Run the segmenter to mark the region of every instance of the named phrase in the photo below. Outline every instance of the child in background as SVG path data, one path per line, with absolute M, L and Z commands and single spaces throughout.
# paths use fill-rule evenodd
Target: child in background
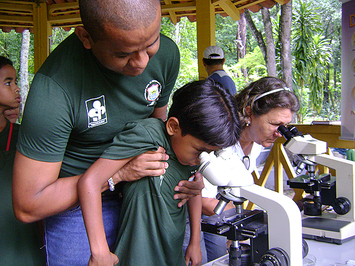
M 18 129 L 18 125 L 14 125 L 7 120 L 4 113 L 7 109 L 18 108 L 21 102 L 20 89 L 17 85 L 17 74 L 10 60 L 0 55 L 0 150 L 5 151 L 14 150 L 16 149 L 16 145 Z
M 240 132 L 239 121 L 236 115 L 235 99 L 214 81 L 207 80 L 189 83 L 174 93 L 172 105 L 166 123 L 159 119 L 151 118 L 127 123 L 125 128 L 114 140 L 110 147 L 104 152 L 99 160 L 92 165 L 80 179 L 78 183 L 78 192 L 91 249 L 91 257 L 88 265 L 113 265 L 118 262 L 117 255 L 120 260 L 118 265 L 172 266 L 177 265 L 182 266 L 190 264 L 201 265 L 200 237 L 201 196 L 197 196 L 189 200 L 188 205 L 192 236 L 184 259 L 182 248 L 184 237 L 187 211 L 186 206 L 178 207 L 178 200 L 174 199 L 174 187 L 182 180 L 186 180 L 195 173 L 200 163 L 199 156 L 201 152 L 205 151 L 209 152 L 233 145 L 237 142 Z M 101 204 L 101 190 L 108 180 L 112 176 L 133 157 L 160 146 L 164 147 L 169 156 L 167 172 L 161 176 L 143 178 L 137 181 L 126 183 L 123 190 L 123 202 L 117 246 L 115 254 L 111 253 L 108 247 L 103 226 Z
M 45 265 L 45 258 L 43 253 L 40 249 L 41 245 L 36 224 L 25 224 L 18 221 L 14 215 L 12 207 L 12 172 L 14 157 L 16 151 L 16 147 L 19 125 L 11 123 L 4 115 L 5 111 L 12 108 L 18 108 L 21 101 L 20 90 L 16 83 L 17 77 L 16 71 L 12 65 L 10 60 L 0 55 L 0 226 L 0 265 L 15 265 L 38 266 Z

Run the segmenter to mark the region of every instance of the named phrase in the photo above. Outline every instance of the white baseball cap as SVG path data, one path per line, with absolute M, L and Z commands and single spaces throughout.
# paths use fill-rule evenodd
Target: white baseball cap
M 210 46 L 206 48 L 203 54 L 203 58 L 208 59 L 224 59 L 224 54 L 223 49 L 217 46 Z

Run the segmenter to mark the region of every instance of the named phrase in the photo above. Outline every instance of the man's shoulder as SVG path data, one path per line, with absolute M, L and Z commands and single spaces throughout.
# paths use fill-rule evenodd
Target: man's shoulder
M 229 77 L 229 76 L 225 70 L 218 70 L 214 71 L 211 75 L 211 76 L 214 75 L 221 77 L 221 78 L 226 76 Z
M 42 65 L 38 72 L 41 73 L 47 73 L 52 71 L 57 72 L 61 69 L 65 70 L 66 69 L 70 70 L 71 66 L 81 64 L 80 59 L 85 56 L 85 49 L 78 37 L 73 33 L 60 43 L 49 55 L 45 61 Z
M 163 132 L 165 128 L 165 124 L 163 120 L 156 118 L 152 118 L 152 117 L 150 118 L 142 119 L 131 122 L 126 123 L 128 124 L 132 123 L 138 125 L 139 125 L 143 127 L 149 132 Z
M 162 34 L 160 34 L 160 45 L 159 52 L 157 53 L 161 53 L 164 57 L 171 55 L 179 54 L 179 50 L 177 44 L 170 38 Z
M 169 37 L 163 34 L 160 34 L 161 43 L 163 44 L 170 45 L 177 47 L 176 43 Z

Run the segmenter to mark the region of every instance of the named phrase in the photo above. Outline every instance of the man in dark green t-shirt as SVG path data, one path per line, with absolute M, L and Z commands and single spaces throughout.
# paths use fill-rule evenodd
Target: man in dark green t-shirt
M 74 34 L 70 36 L 53 51 L 36 74 L 29 93 L 20 130 L 13 176 L 14 210 L 17 218 L 24 222 L 31 222 L 44 219 L 47 258 L 49 265 L 86 265 L 90 252 L 84 225 L 82 220 L 76 187 L 79 178 L 91 164 L 95 162 L 112 141 L 113 137 L 120 132 L 127 121 L 149 117 L 166 118 L 167 103 L 179 71 L 179 54 L 177 46 L 168 38 L 160 34 L 161 16 L 160 0 L 99 0 L 80 0 L 79 4 L 83 27 L 77 27 Z M 115 183 L 139 179 L 144 176 L 162 174 L 168 166 L 164 161 L 169 158 L 161 147 L 157 152 L 145 152 L 112 177 Z M 104 214 L 107 237 L 110 247 L 115 243 L 119 206 L 118 199 L 105 192 L 103 198 Z M 195 182 L 188 182 L 176 188 L 181 194 L 174 196 L 185 200 L 195 194 L 203 187 L 202 179 Z

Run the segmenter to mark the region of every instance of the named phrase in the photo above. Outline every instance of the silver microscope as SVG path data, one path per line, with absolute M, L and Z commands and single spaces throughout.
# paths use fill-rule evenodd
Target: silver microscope
M 355 171 L 355 162 L 325 154 L 327 150 L 327 146 L 326 142 L 315 139 L 308 134 L 304 135 L 293 126 L 286 127 L 281 125 L 277 130 L 287 139 L 283 146 L 294 154 L 293 163 L 297 177 L 289 180 L 287 182 L 291 188 L 303 189 L 309 195 L 303 199 L 303 210 L 302 214 L 303 234 L 304 238 L 313 239 L 319 241 L 341 244 L 355 236 L 355 213 L 354 209 Z M 318 164 L 336 170 L 336 178 L 329 173 L 321 174 L 317 174 L 316 167 Z M 325 206 L 331 206 L 333 211 L 325 211 Z M 307 174 L 301 174 L 305 169 Z
M 298 266 L 302 265 L 304 249 L 302 237 L 302 233 L 301 214 L 295 202 L 291 199 L 284 195 L 254 184 L 251 174 L 248 172 L 238 156 L 231 153 L 226 150 L 208 153 L 205 152 L 200 155 L 201 163 L 199 171 L 209 182 L 218 187 L 218 196 L 219 202 L 215 209 L 215 215 L 203 220 L 201 226 L 203 231 L 225 236 L 232 241 L 229 253 L 229 262 L 226 264 L 219 264 L 217 265 L 244 266 L 254 265 L 267 266 Z M 242 209 L 244 200 L 249 200 L 261 208 L 250 211 Z M 223 212 L 224 208 L 229 201 L 232 201 L 236 207 L 227 211 Z M 244 244 L 250 240 L 250 245 Z

